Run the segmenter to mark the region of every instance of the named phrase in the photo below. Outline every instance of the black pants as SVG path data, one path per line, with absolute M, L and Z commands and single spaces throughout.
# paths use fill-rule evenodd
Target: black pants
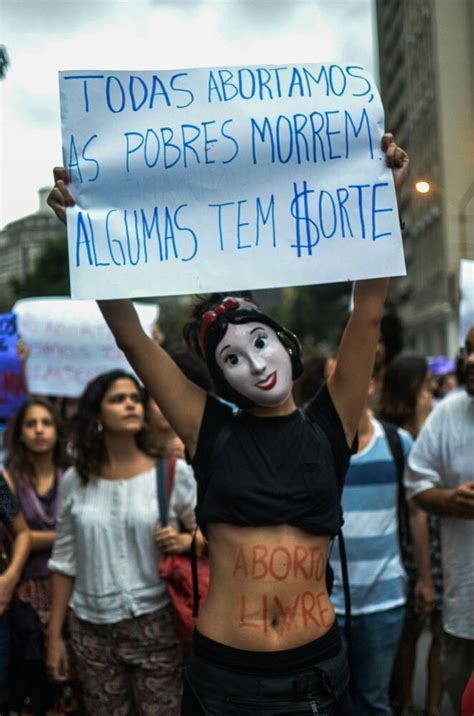
M 245 652 L 224 647 L 228 656 L 227 663 L 216 664 L 216 659 L 203 658 L 200 648 L 195 649 L 186 667 L 181 716 L 275 716 L 299 716 L 305 714 L 309 716 L 353 716 L 354 712 L 348 691 L 349 671 L 346 657 L 339 640 L 336 652 L 331 648 L 330 655 L 320 659 L 318 639 L 310 645 L 281 652 L 259 652 L 258 656 L 261 661 L 261 668 L 254 662 L 251 670 L 243 671 L 244 663 L 239 663 L 244 655 L 256 656 L 256 652 Z M 211 648 L 205 656 L 209 656 L 215 643 L 199 634 L 199 642 L 206 641 Z M 303 649 L 304 655 L 303 665 L 295 669 L 299 661 Z M 307 646 L 313 646 L 314 656 L 309 655 Z M 221 645 L 217 645 L 217 653 L 222 652 Z
M 59 686 L 52 684 L 49 680 L 44 657 L 44 641 L 42 627 L 38 616 L 31 604 L 18 602 L 13 604 L 10 611 L 11 627 L 11 647 L 9 687 L 10 695 L 10 710 L 17 712 L 22 712 L 26 697 L 30 698 L 33 713 L 37 716 L 46 716 L 47 710 L 53 705 Z

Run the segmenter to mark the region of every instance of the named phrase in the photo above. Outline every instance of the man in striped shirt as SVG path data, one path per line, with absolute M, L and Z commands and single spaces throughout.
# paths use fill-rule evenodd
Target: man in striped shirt
M 346 478 L 342 499 L 344 518 L 343 532 L 346 546 L 352 607 L 351 640 L 348 650 L 352 681 L 352 695 L 357 716 L 373 716 L 391 714 L 388 695 L 393 663 L 396 654 L 404 620 L 405 590 L 406 577 L 401 558 L 398 527 L 398 499 L 399 481 L 396 464 L 382 424 L 375 419 L 367 405 L 359 426 L 359 450 L 352 458 Z M 344 622 L 345 607 L 338 547 L 335 543 L 330 559 L 334 572 L 334 584 L 331 596 L 341 629 Z M 412 438 L 405 430 L 398 430 L 405 458 L 411 448 Z M 369 401 L 375 391 L 375 380 L 369 388 Z

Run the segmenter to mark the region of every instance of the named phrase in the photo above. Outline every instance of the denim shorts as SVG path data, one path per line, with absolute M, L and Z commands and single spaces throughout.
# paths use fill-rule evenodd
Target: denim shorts
M 238 655 L 231 666 L 206 659 L 195 649 L 185 669 L 185 679 L 182 716 L 299 716 L 305 714 L 309 716 L 350 716 L 354 714 L 349 695 L 349 670 L 346 655 L 338 638 L 337 653 L 318 659 L 320 638 L 309 644 L 282 652 L 248 652 L 254 657 L 258 654 L 263 668 L 257 668 L 254 662 L 251 673 L 235 666 L 243 652 L 226 647 L 231 656 Z M 305 654 L 304 665 L 298 669 L 282 668 L 282 655 L 288 658 L 288 663 L 298 664 L 302 648 Z M 308 646 L 313 647 L 314 657 L 310 656 Z

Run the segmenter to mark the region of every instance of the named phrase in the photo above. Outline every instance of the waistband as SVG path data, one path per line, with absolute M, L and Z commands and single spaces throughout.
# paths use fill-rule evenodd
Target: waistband
M 310 669 L 320 662 L 333 658 L 341 652 L 342 644 L 337 622 L 334 622 L 330 629 L 322 636 L 310 642 L 297 647 L 285 650 L 269 651 L 254 651 L 238 649 L 215 641 L 205 636 L 195 629 L 192 644 L 192 652 L 198 658 L 222 668 L 242 673 L 284 675 L 299 672 L 306 669 Z

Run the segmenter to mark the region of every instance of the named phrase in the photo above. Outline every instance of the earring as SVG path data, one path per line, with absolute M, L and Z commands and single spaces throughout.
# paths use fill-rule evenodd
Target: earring
M 102 433 L 103 431 L 103 426 L 101 422 L 99 421 L 97 421 L 96 424 L 96 429 L 97 433 Z

